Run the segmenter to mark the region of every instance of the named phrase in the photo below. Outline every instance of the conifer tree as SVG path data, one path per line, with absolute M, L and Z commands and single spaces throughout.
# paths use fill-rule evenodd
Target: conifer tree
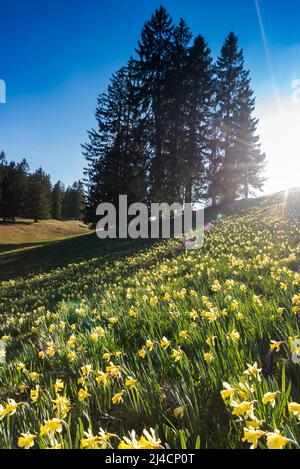
M 244 67 L 244 59 L 243 50 L 238 50 L 238 38 L 231 32 L 226 39 L 217 62 L 216 70 L 217 76 L 217 120 L 219 124 L 221 146 L 223 153 L 223 159 L 217 182 L 222 198 L 225 203 L 231 202 L 243 192 L 246 197 L 249 193 L 250 187 L 260 188 L 263 182 L 260 175 L 263 168 L 264 156 L 260 154 L 258 140 L 255 135 L 257 122 L 252 116 L 254 105 L 253 92 L 250 87 L 249 73 Z
M 82 181 L 77 181 L 67 188 L 64 195 L 63 208 L 63 218 L 71 220 L 82 220 L 85 215 L 85 202 L 84 187 Z
M 6 162 L 6 156 L 3 150 L 0 153 L 0 215 L 2 211 L 2 208 L 1 210 L 3 200 L 2 195 L 2 185 L 4 174 L 4 170 Z
M 166 169 L 166 150 L 165 145 L 166 141 L 168 124 L 167 119 L 167 107 L 168 103 L 166 86 L 167 84 L 167 74 L 170 63 L 170 59 L 172 44 L 174 27 L 171 19 L 165 8 L 162 6 L 156 10 L 149 21 L 145 25 L 142 31 L 141 38 L 137 47 L 138 60 L 136 61 L 139 78 L 142 84 L 142 91 L 141 96 L 147 109 L 148 119 L 148 132 L 151 149 L 150 185 L 151 201 L 158 202 L 163 198 L 162 189 L 165 179 Z
M 145 137 L 146 117 L 142 107 L 142 102 L 139 98 L 136 73 L 133 62 L 131 59 L 127 66 L 122 68 L 112 77 L 107 94 L 102 94 L 98 100 L 98 106 L 96 111 L 97 129 L 89 132 L 89 142 L 83 146 L 85 156 L 88 162 L 88 166 L 85 171 L 88 189 L 87 206 L 87 215 L 90 220 L 95 219 L 96 208 L 100 202 L 110 202 L 117 206 L 119 195 L 124 194 L 128 196 L 129 203 L 146 200 L 147 184 L 147 160 L 146 149 L 147 141 Z
M 186 133 L 188 125 L 188 111 L 187 107 L 188 95 L 188 46 L 191 40 L 192 36 L 190 29 L 182 18 L 177 26 L 174 28 L 170 50 L 169 62 L 167 65 L 166 88 L 166 135 L 165 140 L 166 154 L 165 152 L 166 168 L 163 184 L 161 188 L 161 196 L 165 202 L 182 202 L 184 185 L 183 174 L 187 170 L 184 157 L 186 153 Z
M 195 197 L 198 200 L 204 197 L 207 191 L 207 164 L 210 152 L 212 141 L 212 128 L 211 123 L 214 85 L 213 76 L 214 67 L 212 62 L 211 52 L 206 43 L 203 37 L 199 35 L 195 39 L 193 45 L 189 48 L 187 75 L 188 91 L 186 104 L 187 114 L 185 153 L 185 163 L 182 175 L 185 187 L 185 202 L 191 202 Z
M 51 210 L 52 218 L 55 219 L 60 220 L 62 217 L 63 204 L 64 192 L 64 188 L 60 180 L 54 186 L 52 190 L 52 212 Z
M 1 215 L 5 221 L 8 220 L 15 220 L 15 218 L 21 216 L 24 211 L 24 197 L 27 180 L 28 164 L 24 158 L 20 163 L 11 162 L 6 164 L 2 163 L 2 185 L 1 196 L 2 200 L 1 207 Z
M 38 170 L 28 176 L 27 186 L 26 209 L 26 215 L 30 218 L 34 219 L 35 222 L 41 220 L 50 218 L 51 214 L 51 187 L 50 176 L 45 173 L 40 167 Z

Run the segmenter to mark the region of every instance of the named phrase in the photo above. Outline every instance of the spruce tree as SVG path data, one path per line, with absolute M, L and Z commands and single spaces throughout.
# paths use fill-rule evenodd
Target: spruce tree
M 258 120 L 253 115 L 255 108 L 255 102 L 254 93 L 250 86 L 249 72 L 244 72 L 241 86 L 239 104 L 239 115 L 238 136 L 236 144 L 236 151 L 238 155 L 238 196 L 244 198 L 248 199 L 249 195 L 254 195 L 256 190 L 262 190 L 263 184 L 265 180 L 263 173 L 265 166 L 265 162 L 266 156 L 261 151 L 257 130 Z
M 188 95 L 187 93 L 186 108 L 187 119 L 185 142 L 185 153 L 184 170 L 181 176 L 184 182 L 185 202 L 191 202 L 195 198 L 198 200 L 204 197 L 207 191 L 207 167 L 212 139 L 212 129 L 211 124 L 214 86 L 213 75 L 214 70 L 212 61 L 211 52 L 206 43 L 203 37 L 199 35 L 195 39 L 193 44 L 189 49 L 187 73 Z
M 108 88 L 107 94 L 102 94 L 98 100 L 98 106 L 96 111 L 97 129 L 89 132 L 89 142 L 83 146 L 88 166 L 85 171 L 88 192 L 87 201 L 87 216 L 90 221 L 95 221 L 96 208 L 100 202 L 109 202 L 117 206 L 119 195 L 127 194 L 129 203 L 146 200 L 147 184 L 147 156 L 146 152 L 147 140 L 145 136 L 146 123 L 147 119 L 143 111 L 137 83 L 138 80 L 133 62 L 131 59 L 128 64 L 113 75 Z
M 183 175 L 186 170 L 185 160 L 184 157 L 186 153 L 186 134 L 188 123 L 187 103 L 188 97 L 188 47 L 192 37 L 192 33 L 183 19 L 181 19 L 178 25 L 174 28 L 170 50 L 169 63 L 167 67 L 166 88 L 166 128 L 165 145 L 166 149 L 165 158 L 165 162 L 166 170 L 164 176 L 164 180 L 161 189 L 161 195 L 164 201 L 169 202 L 182 202 L 184 186 Z
M 258 139 L 255 135 L 257 122 L 252 116 L 254 105 L 253 92 L 250 87 L 249 71 L 245 70 L 243 50 L 239 50 L 237 37 L 231 32 L 226 39 L 217 62 L 216 70 L 217 76 L 217 121 L 219 125 L 220 140 L 223 154 L 223 159 L 217 183 L 222 200 L 226 203 L 231 202 L 243 192 L 244 196 L 248 196 L 250 188 L 261 188 L 263 181 L 260 175 L 263 168 L 264 156 L 260 154 Z
M 27 181 L 28 165 L 24 158 L 20 163 L 11 162 L 6 164 L 2 164 L 2 185 L 1 196 L 2 200 L 1 207 L 1 215 L 5 221 L 10 220 L 14 221 L 16 217 L 20 217 L 24 211 L 25 194 Z
M 63 208 L 63 218 L 71 220 L 83 220 L 85 216 L 85 202 L 84 187 L 82 181 L 77 181 L 67 188 L 64 195 Z
M 51 187 L 50 176 L 45 173 L 40 167 L 38 170 L 28 176 L 27 185 L 26 210 L 26 215 L 30 218 L 34 219 L 35 222 L 41 220 L 50 218 L 51 214 Z
M 52 212 L 51 210 L 52 218 L 55 219 L 60 220 L 62 217 L 63 203 L 64 193 L 64 189 L 62 184 L 59 180 L 54 186 L 52 190 Z
M 167 74 L 169 69 L 174 27 L 171 18 L 164 7 L 162 6 L 155 11 L 151 18 L 144 26 L 137 49 L 138 59 L 136 63 L 140 81 L 142 84 L 142 91 L 141 96 L 147 109 L 148 121 L 148 132 L 151 151 L 150 184 L 151 200 L 157 202 L 163 199 L 162 188 L 164 184 L 167 169 L 165 144 L 168 125 L 167 118 L 167 109 L 168 103 L 166 86 L 167 84 Z
M 4 170 L 6 163 L 6 156 L 3 150 L 0 153 L 0 215 L 1 217 L 2 209 L 2 204 L 3 200 L 2 195 L 2 185 L 4 174 Z

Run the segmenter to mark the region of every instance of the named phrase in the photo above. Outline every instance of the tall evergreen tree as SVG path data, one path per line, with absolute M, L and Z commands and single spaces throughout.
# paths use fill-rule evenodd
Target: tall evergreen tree
M 236 145 L 236 149 L 238 156 L 238 196 L 248 199 L 249 195 L 254 195 L 256 190 L 262 190 L 263 184 L 265 180 L 263 173 L 265 166 L 266 155 L 261 152 L 261 148 L 257 131 L 258 120 L 252 116 L 255 109 L 255 102 L 254 93 L 250 86 L 249 72 L 246 72 L 244 79 L 241 84 L 241 88 L 239 104 L 239 117 L 238 136 Z
M 85 200 L 83 183 L 81 181 L 77 181 L 71 186 L 66 189 L 64 197 L 63 206 L 63 217 L 66 219 L 81 220 L 84 218 L 85 206 Z
M 45 173 L 40 167 L 38 170 L 28 176 L 27 188 L 26 207 L 26 214 L 29 218 L 33 218 L 35 222 L 41 220 L 50 218 L 51 214 L 51 187 L 50 176 Z
M 147 156 L 146 151 L 147 141 L 145 137 L 146 122 L 147 118 L 142 108 L 142 102 L 139 98 L 138 80 L 132 59 L 127 66 L 122 68 L 112 77 L 107 94 L 103 94 L 99 97 L 96 115 L 98 128 L 89 132 L 89 143 L 83 146 L 85 156 L 88 162 L 88 166 L 85 172 L 88 184 L 88 209 L 87 213 L 90 220 L 95 219 L 96 208 L 102 201 L 114 203 L 117 207 L 119 195 L 126 194 L 130 203 L 138 201 L 144 202 L 146 198 L 147 186 Z
M 251 186 L 257 188 L 261 187 L 262 183 L 260 175 L 263 166 L 264 156 L 260 154 L 258 140 L 255 136 L 257 121 L 251 117 L 254 107 L 253 92 L 250 87 L 249 71 L 245 70 L 243 51 L 238 49 L 238 38 L 231 32 L 222 47 L 220 58 L 219 56 L 216 69 L 217 75 L 217 120 L 219 124 L 221 142 L 223 153 L 223 161 L 218 177 L 217 186 L 224 202 L 230 202 L 240 195 L 242 185 L 244 189 L 244 195 L 248 195 Z
M 183 199 L 183 175 L 187 168 L 186 167 L 184 157 L 186 153 L 186 133 L 188 124 L 187 119 L 188 81 L 188 46 L 192 38 L 192 34 L 189 28 L 182 18 L 177 26 L 174 28 L 170 51 L 169 62 L 167 65 L 166 90 L 166 112 L 165 161 L 166 170 L 161 188 L 161 197 L 167 202 L 181 202 Z
M 162 199 L 163 195 L 161 194 L 167 169 L 165 156 L 166 152 L 165 144 L 168 125 L 167 118 L 167 112 L 168 100 L 166 87 L 167 83 L 167 74 L 169 69 L 174 27 L 171 19 L 165 8 L 162 5 L 152 16 L 150 20 L 144 26 L 138 46 L 137 50 L 138 58 L 136 62 L 140 80 L 142 84 L 142 93 L 141 95 L 147 109 L 148 117 L 148 128 L 149 140 L 151 147 L 151 159 L 150 180 L 151 200 L 156 202 Z
M 54 186 L 52 190 L 52 212 L 51 210 L 52 218 L 55 219 L 60 220 L 62 217 L 63 204 L 64 192 L 64 188 L 60 180 Z
M 4 170 L 6 162 L 6 156 L 3 150 L 0 153 L 0 215 L 2 211 L 2 204 L 3 200 L 2 195 L 2 185 L 4 174 Z
M 20 163 L 11 162 L 6 164 L 2 164 L 2 186 L 1 195 L 2 199 L 1 208 L 1 215 L 5 221 L 8 220 L 13 220 L 23 214 L 24 210 L 24 197 L 27 180 L 28 164 L 24 158 Z
M 236 36 L 232 33 L 227 37 L 216 65 L 212 61 L 211 52 L 202 36 L 198 35 L 190 46 L 192 36 L 189 28 L 182 19 L 176 27 L 165 8 L 161 6 L 144 26 L 138 46 L 136 59 L 130 59 L 127 65 L 112 76 L 107 92 L 99 97 L 96 113 L 97 127 L 89 132 L 89 142 L 83 146 L 87 164 L 85 172 L 87 187 L 87 215 L 89 220 L 95 221 L 97 205 L 104 201 L 118 205 L 118 195 L 128 194 L 129 203 L 137 201 L 158 202 L 188 202 L 205 198 L 211 199 L 213 205 L 222 200 L 228 203 L 238 197 L 248 197 L 252 190 L 261 189 L 263 182 L 262 174 L 265 156 L 261 154 L 258 137 L 256 133 L 257 122 L 252 115 L 255 103 L 250 85 L 249 73 L 244 67 L 243 51 L 239 50 Z
M 193 45 L 189 48 L 187 75 L 188 88 L 188 92 L 186 104 L 187 122 L 186 128 L 185 157 L 184 171 L 181 176 L 184 182 L 185 196 L 185 201 L 191 203 L 195 196 L 198 200 L 204 197 L 207 190 L 207 162 L 210 155 L 212 140 L 212 131 L 211 124 L 214 86 L 213 73 L 214 70 L 212 61 L 211 52 L 206 43 L 203 37 L 199 35 L 195 39 Z

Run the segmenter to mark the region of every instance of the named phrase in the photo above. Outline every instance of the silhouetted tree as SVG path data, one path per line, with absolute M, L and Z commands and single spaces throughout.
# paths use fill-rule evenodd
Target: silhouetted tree
M 219 126 L 221 147 L 223 152 L 223 162 L 217 180 L 217 184 L 221 196 L 224 202 L 230 202 L 242 194 L 248 198 L 250 187 L 261 188 L 263 182 L 260 176 L 263 167 L 264 155 L 260 154 L 258 140 L 255 135 L 257 122 L 252 116 L 254 105 L 253 92 L 250 87 L 249 71 L 245 70 L 243 51 L 238 49 L 238 38 L 231 32 L 223 45 L 216 67 L 217 79 L 217 119 Z
M 185 187 L 185 201 L 189 202 L 203 198 L 207 193 L 208 188 L 207 169 L 212 150 L 213 140 L 212 115 L 213 107 L 214 77 L 214 70 L 211 52 L 206 43 L 203 37 L 199 35 L 195 39 L 193 44 L 189 50 L 187 75 L 188 91 L 186 103 L 186 111 L 187 115 L 185 152 L 184 150 L 185 162 L 184 169 L 182 173 L 182 177 Z
M 87 218 L 91 221 L 96 221 L 96 208 L 100 202 L 110 202 L 117 206 L 119 194 L 128 194 L 129 204 L 136 201 L 157 202 L 187 202 L 210 199 L 214 205 L 221 201 L 228 203 L 239 197 L 247 197 L 252 191 L 262 188 L 265 155 L 261 154 L 258 137 L 256 133 L 257 120 L 252 117 L 255 103 L 250 85 L 249 73 L 244 67 L 243 51 L 239 50 L 237 37 L 232 33 L 227 37 L 215 66 L 209 48 L 202 35 L 197 36 L 191 44 L 192 34 L 187 24 L 182 20 L 175 26 L 165 8 L 161 6 L 144 25 L 136 52 L 137 56 L 129 60 L 128 64 L 112 76 L 106 93 L 99 96 L 96 112 L 97 127 L 88 132 L 89 142 L 82 147 L 87 163 L 85 173 L 87 189 Z
M 88 162 L 88 166 L 85 171 L 87 179 L 88 193 L 87 201 L 88 205 L 87 215 L 90 220 L 95 220 L 96 206 L 103 201 L 114 203 L 117 207 L 119 195 L 126 194 L 130 203 L 137 201 L 145 202 L 147 187 L 147 158 L 146 149 L 147 141 L 145 135 L 147 119 L 143 112 L 142 103 L 138 95 L 139 91 L 133 62 L 129 61 L 128 65 L 113 75 L 107 93 L 100 96 L 98 100 L 98 106 L 96 111 L 97 129 L 89 132 L 89 142 L 83 146 L 85 156 Z
M 151 200 L 157 202 L 163 199 L 163 187 L 167 170 L 166 153 L 166 144 L 168 123 L 167 118 L 168 97 L 167 94 L 167 76 L 170 65 L 170 61 L 174 28 L 171 18 L 164 7 L 162 5 L 152 16 L 150 20 L 144 26 L 137 49 L 138 59 L 136 63 L 140 81 L 142 85 L 141 90 L 141 94 L 148 116 L 148 127 L 147 129 L 151 152 L 150 185 Z

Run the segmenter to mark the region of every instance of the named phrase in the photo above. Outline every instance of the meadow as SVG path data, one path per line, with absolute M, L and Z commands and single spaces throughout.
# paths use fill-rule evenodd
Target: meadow
M 281 195 L 239 205 L 239 213 L 209 212 L 204 248 L 187 252 L 181 240 L 156 241 L 100 241 L 92 234 L 26 249 L 3 253 L 0 257 L 0 335 L 5 346 L 6 363 L 0 364 L 0 448 L 156 449 L 161 448 L 249 448 L 292 449 L 300 447 L 300 368 L 297 362 L 300 306 L 300 192 L 293 192 L 285 197 Z

